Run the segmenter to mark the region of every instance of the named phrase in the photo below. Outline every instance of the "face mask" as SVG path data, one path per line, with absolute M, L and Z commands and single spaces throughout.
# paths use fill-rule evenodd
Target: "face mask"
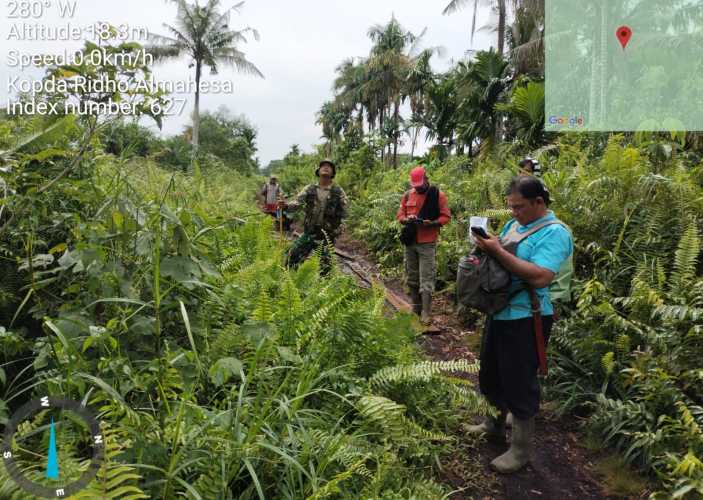
M 426 192 L 428 188 L 427 184 L 422 186 L 418 187 L 415 188 L 416 192 L 420 193 L 421 194 Z

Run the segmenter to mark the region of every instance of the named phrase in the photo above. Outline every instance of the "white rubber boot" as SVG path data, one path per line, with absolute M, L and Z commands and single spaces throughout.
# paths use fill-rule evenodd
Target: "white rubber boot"
M 519 470 L 523 467 L 530 461 L 532 454 L 532 443 L 534 432 L 534 417 L 526 420 L 521 420 L 514 417 L 511 444 L 509 450 L 492 461 L 491 466 L 498 472 L 506 474 L 513 473 Z
M 486 417 L 482 423 L 475 425 L 466 426 L 465 428 L 468 433 L 473 434 L 480 434 L 485 433 L 488 440 L 495 442 L 502 443 L 506 443 L 505 413 L 501 413 L 498 417 Z

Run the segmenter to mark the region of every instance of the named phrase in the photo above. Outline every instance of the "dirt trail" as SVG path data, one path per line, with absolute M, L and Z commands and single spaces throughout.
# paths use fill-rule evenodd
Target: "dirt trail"
M 553 413 L 543 409 L 537 417 L 534 459 L 531 464 L 517 474 L 503 475 L 494 473 L 489 466 L 491 460 L 505 451 L 507 447 L 489 443 L 483 440 L 475 444 L 476 440 L 473 436 L 460 436 L 459 454 L 447 463 L 440 479 L 458 491 L 450 497 L 455 500 L 472 499 L 574 499 L 600 499 L 609 497 L 603 493 L 595 474 L 591 472 L 596 455 L 578 445 L 580 438 L 573 425 L 556 417 Z M 476 359 L 479 355 L 469 346 L 479 346 L 480 334 L 461 324 L 452 303 L 447 297 L 440 294 L 434 301 L 434 322 L 436 333 L 422 335 L 420 342 L 428 356 L 438 360 L 465 359 Z M 382 283 L 386 288 L 389 305 L 399 308 L 394 302 L 405 302 L 409 300 L 399 280 L 383 280 L 377 267 L 362 244 L 344 235 L 337 242 L 339 261 L 344 271 L 361 278 L 362 285 L 371 281 Z

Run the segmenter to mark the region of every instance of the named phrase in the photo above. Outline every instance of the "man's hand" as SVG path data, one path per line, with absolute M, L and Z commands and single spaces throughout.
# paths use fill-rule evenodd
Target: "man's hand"
M 414 215 L 409 215 L 409 216 L 400 220 L 401 224 L 404 225 L 405 225 L 417 222 L 417 217 Z
M 489 235 L 489 238 L 482 238 L 474 233 L 474 238 L 478 247 L 486 253 L 490 255 L 495 256 L 502 250 L 502 246 L 500 242 L 499 238 Z
M 436 227 L 440 226 L 440 224 L 438 220 L 432 220 L 426 219 L 422 221 L 423 226 L 428 227 Z

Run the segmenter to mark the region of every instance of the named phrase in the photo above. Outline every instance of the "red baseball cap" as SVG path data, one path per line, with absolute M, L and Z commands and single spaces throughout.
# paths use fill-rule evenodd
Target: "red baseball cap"
M 426 174 L 425 170 L 421 165 L 412 169 L 410 173 L 410 182 L 412 187 L 419 187 L 423 185 L 425 181 Z

